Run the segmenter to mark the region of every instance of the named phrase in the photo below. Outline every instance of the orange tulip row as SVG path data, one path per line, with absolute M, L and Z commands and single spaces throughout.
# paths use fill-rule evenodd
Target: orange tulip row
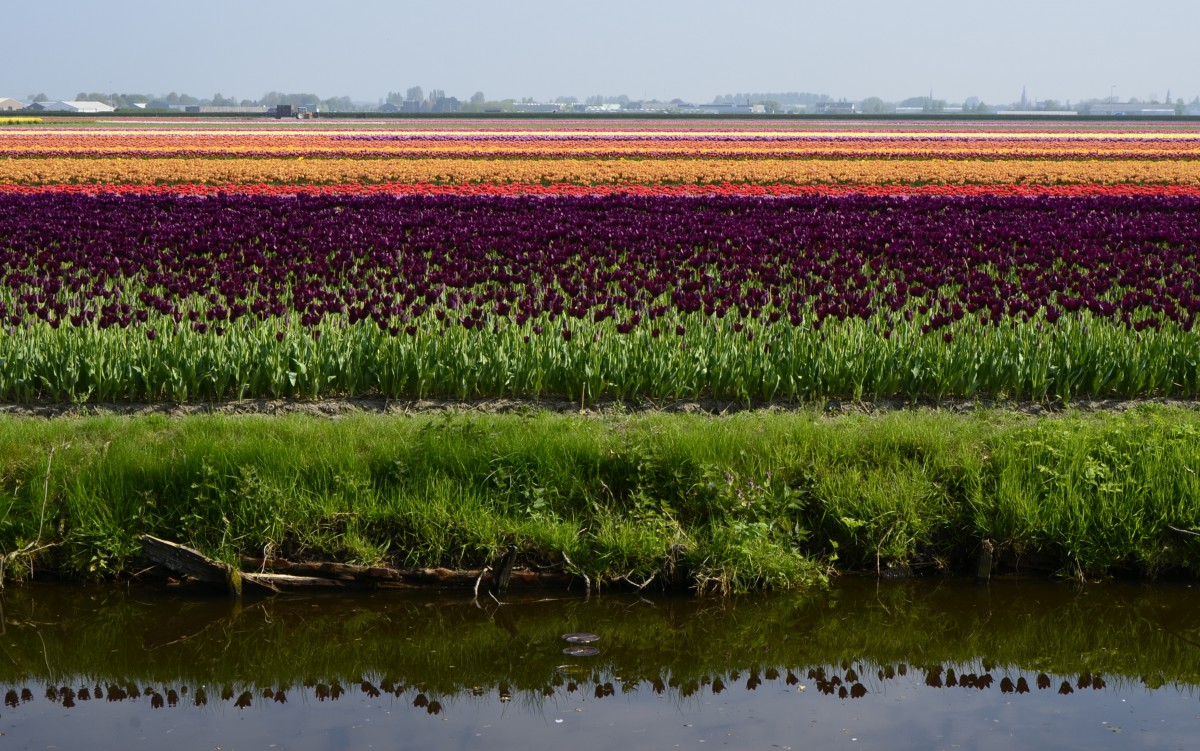
M 31 185 L 75 183 L 128 184 L 195 183 L 218 184 L 274 183 L 507 183 L 645 184 L 686 183 L 816 184 L 839 183 L 874 185 L 899 184 L 1113 184 L 1132 183 L 1200 185 L 1200 160 L 964 160 L 942 159 L 913 160 L 849 159 L 671 159 L 563 158 L 554 160 L 475 158 L 410 159 L 281 159 L 95 158 L 50 157 L 29 159 L 0 159 L 0 183 Z

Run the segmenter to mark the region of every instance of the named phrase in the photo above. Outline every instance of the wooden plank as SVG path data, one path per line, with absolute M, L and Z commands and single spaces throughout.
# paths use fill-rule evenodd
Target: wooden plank
M 246 586 L 250 592 L 261 594 L 278 592 L 276 588 L 269 583 L 247 578 L 239 571 L 225 563 L 213 560 L 193 549 L 183 545 L 144 534 L 141 539 L 144 556 L 152 562 L 166 568 L 179 575 L 190 577 L 199 581 L 225 590 L 234 596 L 241 596 Z
M 212 560 L 195 550 L 179 544 L 144 534 L 141 539 L 144 556 L 152 562 L 165 567 L 177 574 L 191 577 L 205 583 L 221 587 L 229 587 L 233 569 L 227 564 Z
M 988 538 L 981 541 L 979 554 L 977 560 L 976 581 L 980 583 L 987 583 L 990 581 L 993 564 L 994 547 L 992 542 Z
M 498 593 L 502 593 L 506 592 L 510 584 L 513 567 L 517 554 L 517 547 L 510 545 L 503 556 L 499 560 L 494 567 L 492 577 L 492 591 Z

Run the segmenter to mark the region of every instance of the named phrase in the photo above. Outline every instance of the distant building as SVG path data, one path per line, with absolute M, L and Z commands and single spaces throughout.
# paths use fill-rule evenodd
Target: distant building
M 685 104 L 678 107 L 680 113 L 699 114 L 746 115 L 753 114 L 766 114 L 765 104 L 707 104 L 695 105 Z
M 177 103 L 173 103 L 166 100 L 152 100 L 146 104 L 145 109 L 152 110 L 166 110 L 183 112 L 186 108 L 187 105 Z
M 513 112 L 536 113 L 555 113 L 559 112 L 563 109 L 564 105 L 559 103 L 540 103 L 518 102 L 513 104 Z
M 1135 117 L 1158 116 L 1176 116 L 1175 106 L 1171 104 L 1119 103 L 1096 103 L 1089 106 L 1089 114 L 1101 116 L 1131 116 Z
M 85 114 L 107 113 L 114 112 L 115 108 L 102 102 L 86 101 L 48 101 L 32 104 L 29 109 L 37 111 L 61 111 Z
M 818 104 L 815 111 L 819 114 L 839 115 L 852 114 L 856 114 L 860 111 L 856 103 L 847 101 L 841 101 L 839 102 L 823 102 Z
M 265 106 L 240 106 L 196 105 L 188 105 L 184 107 L 184 111 L 188 113 L 207 114 L 265 114 L 269 109 Z
M 23 103 L 15 99 L 9 98 L 0 98 L 0 111 L 10 111 L 23 109 L 24 107 Z
M 998 110 L 993 114 L 1000 116 L 1035 117 L 1055 116 L 1072 117 L 1078 116 L 1078 112 L 1067 110 Z

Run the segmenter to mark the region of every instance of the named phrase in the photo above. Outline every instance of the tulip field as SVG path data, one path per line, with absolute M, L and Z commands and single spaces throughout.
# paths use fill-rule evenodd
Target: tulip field
M 944 123 L 716 121 L 579 121 L 211 122 L 196 121 L 14 123 L 0 134 L 0 401 L 33 402 L 367 396 L 410 398 L 717 399 L 800 402 L 832 398 L 1048 398 L 1200 396 L 1200 129 L 1189 123 Z

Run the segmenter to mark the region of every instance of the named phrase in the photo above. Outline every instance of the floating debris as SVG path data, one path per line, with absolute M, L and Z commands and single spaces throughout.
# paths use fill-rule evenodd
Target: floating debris
M 597 634 L 585 632 L 569 633 L 562 636 L 563 640 L 573 644 L 590 644 L 600 640 L 600 638 Z
M 600 651 L 597 647 L 579 645 L 567 647 L 562 650 L 563 654 L 574 657 L 585 657 L 598 655 Z

